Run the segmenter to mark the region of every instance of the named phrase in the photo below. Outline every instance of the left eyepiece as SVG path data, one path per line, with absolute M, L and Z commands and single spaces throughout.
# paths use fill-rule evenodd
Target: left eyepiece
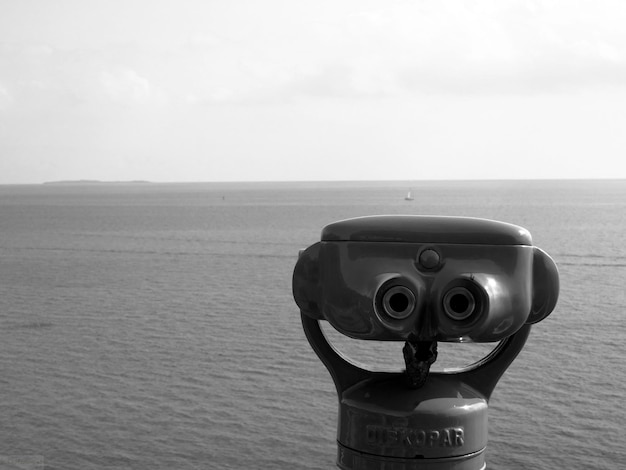
M 392 286 L 383 295 L 381 301 L 383 311 L 390 317 L 396 319 L 404 319 L 411 315 L 416 305 L 416 300 L 415 296 L 411 290 L 404 286 Z

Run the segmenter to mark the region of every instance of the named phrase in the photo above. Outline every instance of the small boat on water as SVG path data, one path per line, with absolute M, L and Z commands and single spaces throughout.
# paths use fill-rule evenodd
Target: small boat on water
M 408 192 L 404 199 L 407 201 L 411 201 L 415 199 L 413 197 L 411 191 L 408 191 Z

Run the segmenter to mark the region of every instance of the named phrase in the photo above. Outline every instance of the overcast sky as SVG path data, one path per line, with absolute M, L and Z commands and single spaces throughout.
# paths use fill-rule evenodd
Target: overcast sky
M 619 0 L 516 1 L 368 0 L 0 0 L 0 183 L 32 183 L 64 179 L 184 181 L 495 179 L 499 178 L 626 178 L 626 2 Z

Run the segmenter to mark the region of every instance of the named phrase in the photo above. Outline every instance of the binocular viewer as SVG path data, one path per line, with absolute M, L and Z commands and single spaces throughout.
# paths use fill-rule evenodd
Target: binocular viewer
M 555 264 L 546 253 L 533 245 L 528 230 L 510 224 L 482 219 L 428 216 L 377 216 L 353 219 L 330 224 L 323 229 L 321 240 L 301 253 L 293 278 L 294 297 L 303 314 L 319 320 L 326 320 L 340 332 L 352 338 L 379 340 L 406 340 L 413 336 L 421 340 L 491 342 L 503 339 L 514 333 L 525 323 L 536 323 L 549 314 L 555 306 L 558 293 L 558 275 Z
M 531 236 L 526 229 L 506 223 L 476 218 L 434 216 L 373 216 L 345 220 L 327 225 L 322 231 L 321 240 L 301 252 L 293 273 L 293 296 L 300 310 L 305 333 L 309 342 L 333 377 L 339 398 L 338 464 L 342 469 L 392 470 L 427 469 L 483 469 L 487 435 L 487 402 L 499 379 L 524 346 L 530 327 L 550 314 L 557 302 L 559 287 L 558 271 L 551 257 L 532 244 Z M 326 321 L 341 333 L 355 339 L 406 342 L 404 356 L 407 366 L 405 373 L 368 371 L 348 360 L 327 341 L 320 327 L 320 321 Z M 429 367 L 436 358 L 436 342 L 498 342 L 498 347 L 479 362 L 452 372 L 429 373 Z M 419 376 L 407 381 L 410 374 Z

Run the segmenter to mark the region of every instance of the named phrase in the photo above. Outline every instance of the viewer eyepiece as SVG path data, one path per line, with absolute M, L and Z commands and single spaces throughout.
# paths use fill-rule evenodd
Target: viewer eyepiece
M 416 304 L 416 300 L 415 296 L 411 290 L 404 286 L 393 286 L 384 293 L 382 297 L 382 309 L 386 315 L 394 319 L 406 319 L 413 311 Z
M 462 321 L 467 319 L 472 316 L 477 309 L 477 303 L 473 293 L 465 287 L 459 286 L 458 287 L 454 287 L 447 291 L 443 298 L 443 306 L 445 314 L 451 319 L 457 321 Z

